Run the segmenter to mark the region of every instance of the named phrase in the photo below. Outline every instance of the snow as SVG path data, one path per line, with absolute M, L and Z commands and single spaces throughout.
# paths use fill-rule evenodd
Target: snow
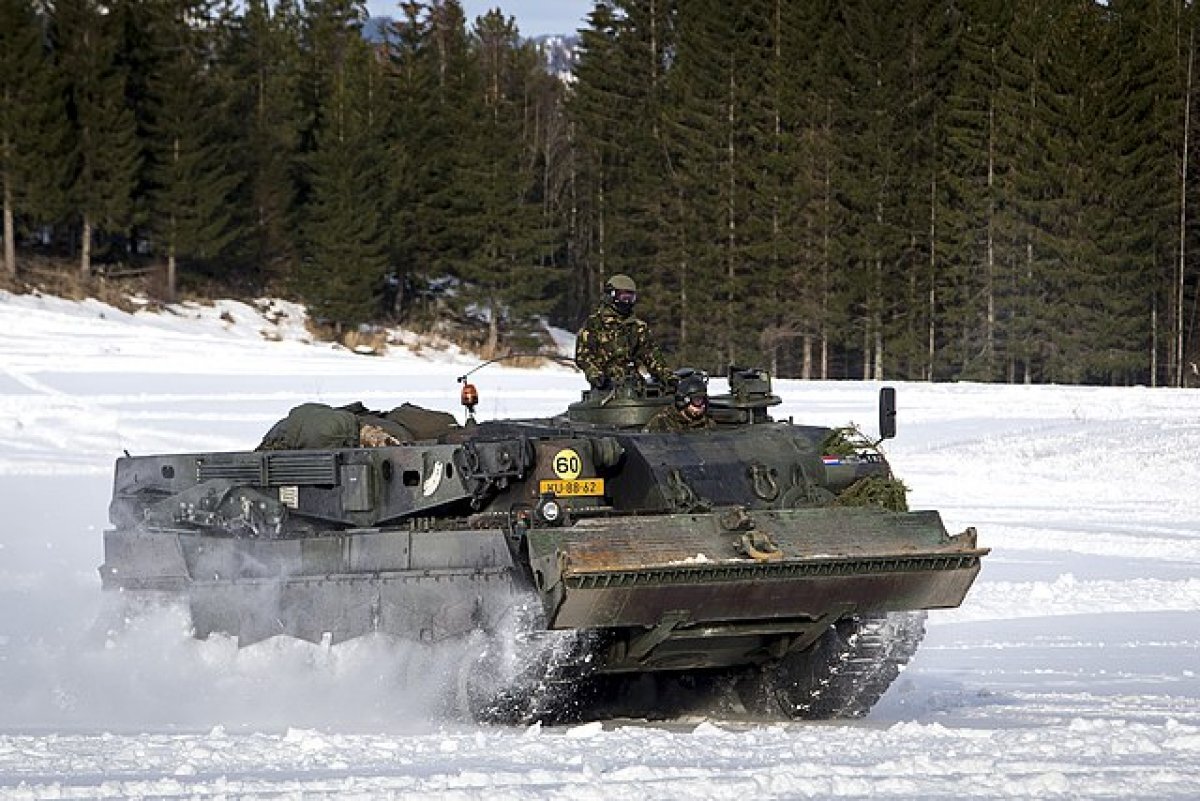
M 331 646 L 274 639 L 239 650 L 229 638 L 190 639 L 185 616 L 170 607 L 148 614 L 120 633 L 109 632 L 98 576 L 113 460 L 125 450 L 135 453 L 249 449 L 292 406 L 309 401 L 390 408 L 407 401 L 460 414 L 457 379 L 478 363 L 452 348 L 393 346 L 385 356 L 361 356 L 308 338 L 301 308 L 275 301 L 183 305 L 128 314 L 101 304 L 0 293 L 0 755 L 0 799 L 152 798 L 719 799 L 866 798 L 1197 798 L 1200 792 L 1200 390 L 898 383 L 900 434 L 885 447 L 916 508 L 938 508 L 952 532 L 974 525 L 992 553 L 962 609 L 931 612 L 925 644 L 870 717 L 852 722 L 757 724 L 738 719 L 622 720 L 557 727 L 486 727 L 455 722 L 433 700 L 454 658 L 380 636 Z M 551 415 L 578 398 L 579 374 L 556 364 L 536 371 L 494 365 L 474 374 L 482 417 Z M 877 383 L 775 381 L 780 416 L 817 424 L 874 426 Z

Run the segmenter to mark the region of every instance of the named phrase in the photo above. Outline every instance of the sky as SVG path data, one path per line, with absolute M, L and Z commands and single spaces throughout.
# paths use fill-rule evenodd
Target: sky
M 812 724 L 748 722 L 733 711 L 686 715 L 672 720 L 614 720 L 553 727 L 479 726 L 449 715 L 440 699 L 454 692 L 455 651 L 370 636 L 330 646 L 275 637 L 240 649 L 229 637 L 191 638 L 187 613 L 164 605 L 123 616 L 119 598 L 101 592 L 98 575 L 114 459 L 120 455 L 250 449 L 293 406 L 309 401 L 387 408 L 410 402 L 462 415 L 456 378 L 479 363 L 467 353 L 396 330 L 386 355 L 365 357 L 309 338 L 301 307 L 278 301 L 192 303 L 130 313 L 97 303 L 0 292 L 0 678 L 0 799 L 439 799 L 459 801 L 785 799 L 1200 798 L 1200 458 L 1200 390 L 897 382 L 899 434 L 883 446 L 916 509 L 938 509 L 951 533 L 974 525 L 991 553 L 961 608 L 930 612 L 924 641 L 908 667 L 866 719 Z M 577 399 L 583 383 L 577 372 L 558 366 L 526 371 L 497 364 L 475 373 L 480 417 L 549 416 Z M 873 424 L 878 382 L 775 380 L 775 418 L 822 425 Z
M 469 23 L 489 10 L 498 7 L 507 15 L 515 18 L 521 34 L 529 37 L 549 34 L 572 34 L 585 25 L 586 18 L 592 7 L 591 0 L 494 0 L 463 0 L 462 4 Z M 395 16 L 397 3 L 387 0 L 369 0 L 368 7 L 373 16 Z

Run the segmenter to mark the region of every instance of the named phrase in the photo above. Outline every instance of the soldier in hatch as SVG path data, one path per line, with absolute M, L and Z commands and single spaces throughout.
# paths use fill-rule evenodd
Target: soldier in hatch
M 664 386 L 674 385 L 675 378 L 652 339 L 647 324 L 632 314 L 637 295 L 635 282 L 626 275 L 618 274 L 611 277 L 604 286 L 604 304 L 588 318 L 578 335 L 576 349 L 576 362 L 593 388 L 602 390 L 609 389 L 633 377 L 641 378 L 643 369 Z
M 692 374 L 682 379 L 676 387 L 673 405 L 665 407 L 657 412 L 648 422 L 645 428 L 646 432 L 662 432 L 677 433 L 707 429 L 713 427 L 715 423 L 708 413 L 708 396 L 705 378 L 700 374 Z

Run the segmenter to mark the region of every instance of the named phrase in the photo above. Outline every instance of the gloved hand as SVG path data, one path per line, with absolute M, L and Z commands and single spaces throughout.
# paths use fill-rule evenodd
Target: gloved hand
M 612 383 L 610 378 L 606 374 L 589 380 L 593 389 L 604 391 L 612 388 Z

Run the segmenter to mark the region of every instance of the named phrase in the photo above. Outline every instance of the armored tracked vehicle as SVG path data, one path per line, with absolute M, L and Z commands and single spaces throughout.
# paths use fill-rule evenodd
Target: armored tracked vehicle
M 196 637 L 225 632 L 244 644 L 279 635 L 334 643 L 375 632 L 427 644 L 477 642 L 447 683 L 451 705 L 485 721 L 553 720 L 615 714 L 671 714 L 704 703 L 757 717 L 818 718 L 863 716 L 879 698 L 914 651 L 923 633 L 924 610 L 959 606 L 977 574 L 984 554 L 972 528 L 951 537 L 936 511 L 906 511 L 903 489 L 874 442 L 855 432 L 772 420 L 767 411 L 780 402 L 763 370 L 732 369 L 728 394 L 710 397 L 714 427 L 688 433 L 645 433 L 641 428 L 673 395 L 653 385 L 634 384 L 603 392 L 592 390 L 553 419 L 474 421 L 475 388 L 463 381 L 468 423 L 395 436 L 380 447 L 336 447 L 118 458 L 101 574 L 103 587 L 129 598 L 168 597 L 187 605 Z M 880 439 L 894 435 L 895 394 L 885 387 L 880 400 Z

